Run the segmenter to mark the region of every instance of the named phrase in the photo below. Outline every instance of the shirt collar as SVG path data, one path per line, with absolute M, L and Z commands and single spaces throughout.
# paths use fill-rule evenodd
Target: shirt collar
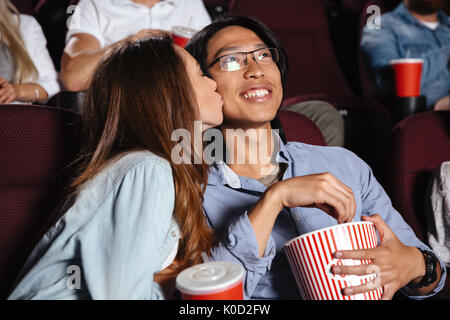
M 415 24 L 424 27 L 426 27 L 422 24 L 412 15 L 403 2 L 402 2 L 394 9 L 393 13 L 394 12 L 401 16 L 408 21 Z M 449 26 L 449 19 L 443 11 L 442 10 L 438 12 L 438 17 L 439 23 L 445 25 Z
M 228 185 L 234 189 L 238 189 L 242 187 L 240 177 L 222 160 L 217 160 L 210 168 L 208 178 L 208 185 Z M 276 156 L 276 161 L 279 163 L 285 163 L 289 164 L 293 161 L 288 155 L 286 151 L 285 145 L 279 135 L 274 131 L 272 131 L 276 140 L 279 144 L 279 150 Z

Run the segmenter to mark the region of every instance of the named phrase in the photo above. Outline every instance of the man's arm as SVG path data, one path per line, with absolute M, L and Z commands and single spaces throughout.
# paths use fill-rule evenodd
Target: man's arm
M 97 64 L 104 55 L 111 49 L 115 47 L 117 43 L 101 48 L 100 41 L 93 36 L 85 33 L 79 33 L 72 36 L 65 47 L 61 62 L 61 78 L 65 88 L 69 91 L 82 91 L 87 89 L 89 80 Z

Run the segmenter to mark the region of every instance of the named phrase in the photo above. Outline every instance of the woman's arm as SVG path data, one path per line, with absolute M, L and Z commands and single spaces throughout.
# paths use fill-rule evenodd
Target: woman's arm
M 0 103 L 8 104 L 15 101 L 30 102 L 36 102 L 45 101 L 48 97 L 46 90 L 36 83 L 15 84 L 9 83 L 5 78 L 0 78 Z
M 148 162 L 137 165 L 131 170 L 127 172 L 123 180 L 117 182 L 117 186 L 113 194 L 112 201 L 108 200 L 100 210 L 80 233 L 79 238 L 82 270 L 86 284 L 92 299 L 163 299 L 164 295 L 159 284 L 155 282 L 154 275 L 159 272 L 162 264 L 178 239 L 179 229 L 173 219 L 173 213 L 175 197 L 174 192 L 173 180 L 169 164 L 158 160 L 154 162 Z

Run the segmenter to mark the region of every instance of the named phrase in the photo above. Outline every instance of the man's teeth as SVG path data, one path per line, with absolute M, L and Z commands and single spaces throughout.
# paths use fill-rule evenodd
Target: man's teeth
M 262 97 L 270 93 L 269 92 L 267 89 L 257 89 L 259 90 L 254 90 L 244 93 L 244 97 L 247 98 L 258 97 Z

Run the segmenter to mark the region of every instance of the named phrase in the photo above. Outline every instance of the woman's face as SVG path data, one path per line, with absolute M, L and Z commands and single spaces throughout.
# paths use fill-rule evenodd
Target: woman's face
M 175 50 L 182 58 L 184 62 L 188 76 L 190 80 L 195 93 L 196 98 L 199 111 L 200 120 L 202 121 L 202 130 L 204 131 L 208 129 L 222 124 L 223 118 L 222 108 L 223 102 L 221 95 L 216 91 L 217 85 L 215 81 L 203 75 L 198 63 L 187 51 L 175 44 Z
M 230 71 L 223 71 L 218 62 L 211 66 L 209 72 L 218 85 L 217 91 L 222 95 L 224 102 L 224 126 L 237 127 L 245 129 L 263 125 L 275 118 L 277 111 L 281 104 L 283 93 L 280 71 L 275 63 L 267 64 L 259 64 L 253 59 L 252 54 L 247 54 L 247 65 L 238 70 Z M 207 65 L 211 65 L 218 57 L 237 52 L 248 52 L 268 46 L 251 30 L 237 26 L 230 26 L 216 33 L 208 42 Z

